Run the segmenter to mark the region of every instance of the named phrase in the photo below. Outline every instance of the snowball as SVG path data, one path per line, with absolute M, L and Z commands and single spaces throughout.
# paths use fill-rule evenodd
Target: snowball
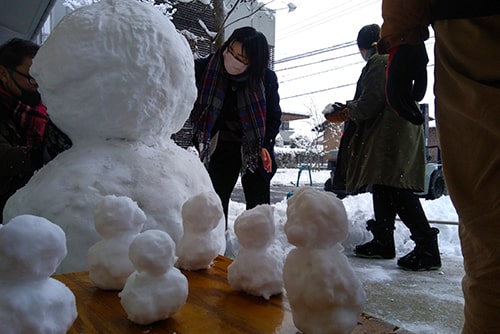
M 65 235 L 60 227 L 43 218 L 30 215 L 21 215 L 12 219 L 0 229 L 0 333 L 29 333 L 38 334 L 67 333 L 77 316 L 75 297 L 71 291 L 62 283 L 50 277 L 66 254 L 66 244 Z
M 178 311 L 186 302 L 188 294 L 188 280 L 174 265 L 176 259 L 175 252 L 175 244 L 168 234 L 159 230 L 149 230 L 140 234 L 135 238 L 130 247 L 130 258 L 136 269 L 128 278 L 122 292 L 119 293 L 120 301 L 130 320 L 139 324 L 147 324 L 168 318 Z
M 21 215 L 10 220 L 0 231 L 0 273 L 3 279 L 22 280 L 34 280 L 46 278 L 53 274 L 59 264 L 67 254 L 65 234 L 61 228 L 44 218 L 30 215 Z
M 98 3 L 82 7 L 66 15 L 50 35 L 35 57 L 30 72 L 37 80 L 41 94 L 51 117 L 59 127 L 69 135 L 75 144 L 93 138 L 116 138 L 142 141 L 149 145 L 155 145 L 160 141 L 168 141 L 171 135 L 181 129 L 188 116 L 196 97 L 194 78 L 193 56 L 186 40 L 178 33 L 169 19 L 151 5 L 132 0 L 103 0 Z
M 147 219 L 143 229 L 159 229 L 168 233 L 178 243 L 183 234 L 181 207 L 188 198 L 213 189 L 208 173 L 199 158 L 175 144 L 170 138 L 186 122 L 196 97 L 193 57 L 188 44 L 168 19 L 152 6 L 135 0 L 104 0 L 98 3 L 82 7 L 64 17 L 35 56 L 31 70 L 39 85 L 43 99 L 53 120 L 73 141 L 74 145 L 46 165 L 31 178 L 27 185 L 16 192 L 7 202 L 4 211 L 4 221 L 18 215 L 27 213 L 45 217 L 61 227 L 67 233 L 68 253 L 57 272 L 66 272 L 88 270 L 87 255 L 88 249 L 101 239 L 93 223 L 93 214 L 97 204 L 107 195 L 127 196 L 139 204 Z M 223 238 L 224 222 L 216 229 Z
M 287 213 L 287 222 L 285 226 L 285 232 L 290 243 L 298 247 L 323 248 L 329 247 L 346 239 L 348 235 L 349 228 L 346 210 L 342 202 L 332 192 L 320 192 L 310 187 L 300 187 L 292 197 L 288 200 Z
M 135 269 L 128 255 L 130 245 L 134 239 L 141 231 L 146 221 L 146 217 L 143 211 L 139 208 L 137 204 L 128 197 L 122 196 L 107 195 L 98 204 L 94 216 L 96 230 L 104 238 L 88 249 L 89 276 L 94 285 L 102 289 L 108 289 L 121 290 L 123 287 L 127 278 Z
M 273 295 L 282 293 L 283 288 L 282 267 L 282 262 L 279 256 L 268 247 L 273 241 L 275 235 L 274 216 L 273 217 L 274 208 L 267 204 L 263 204 L 242 213 L 236 220 L 234 224 L 235 231 L 240 247 L 238 252 L 233 262 L 228 267 L 228 282 L 232 288 L 243 291 L 250 294 L 268 299 Z
M 310 187 L 302 187 L 288 200 L 287 215 L 287 221 L 285 225 L 285 232 L 290 243 L 297 246 L 289 252 L 286 258 L 283 270 L 284 286 L 289 300 L 295 326 L 301 331 L 309 334 L 322 333 L 344 334 L 352 332 L 366 303 L 366 296 L 360 282 L 350 265 L 344 253 L 340 242 L 347 238 L 348 230 L 348 221 L 345 209 L 342 202 L 332 194 L 327 192 L 321 192 Z
M 224 222 L 224 215 L 222 206 L 219 196 L 213 191 L 202 193 L 192 197 L 185 202 L 182 208 L 182 212 L 184 233 L 177 247 L 176 253 L 178 257 L 176 266 L 183 269 L 191 270 L 208 269 L 223 247 L 224 239 L 218 234 L 216 229 L 219 224 Z

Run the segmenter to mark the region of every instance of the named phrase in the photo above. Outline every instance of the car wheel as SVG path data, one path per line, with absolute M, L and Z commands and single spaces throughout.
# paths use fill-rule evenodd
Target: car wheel
M 429 183 L 429 190 L 426 199 L 431 200 L 437 199 L 438 198 L 442 196 L 445 192 L 445 188 L 446 188 L 442 170 L 435 170 L 431 175 Z

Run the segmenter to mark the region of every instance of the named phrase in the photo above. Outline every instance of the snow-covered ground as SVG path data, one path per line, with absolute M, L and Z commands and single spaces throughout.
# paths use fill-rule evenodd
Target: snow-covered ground
M 463 274 L 463 265 L 458 236 L 457 225 L 436 223 L 432 225 L 440 229 L 439 243 L 442 260 L 442 267 L 439 271 L 423 272 L 407 272 L 397 268 L 396 260 L 370 260 L 357 258 L 352 255 L 354 246 L 370 240 L 371 236 L 365 229 L 365 222 L 373 216 L 371 193 L 348 197 L 343 200 L 350 222 L 350 235 L 344 243 L 345 253 L 362 282 L 368 297 L 368 301 L 365 312 L 416 333 L 429 334 L 451 334 L 460 332 L 463 321 L 463 298 L 461 288 L 461 281 Z M 458 222 L 458 217 L 448 195 L 432 201 L 420 200 L 428 219 L 437 222 Z M 272 246 L 277 253 L 281 253 L 284 258 L 292 246 L 288 244 L 283 229 L 286 219 L 286 198 L 275 204 L 276 241 Z M 401 257 L 413 249 L 414 245 L 409 236 L 409 231 L 401 222 L 397 222 L 395 234 L 397 257 Z M 246 209 L 244 203 L 231 201 L 229 212 L 229 252 L 237 250 L 237 244 L 233 229 L 234 220 Z M 289 185 L 296 182 L 298 169 L 279 169 L 272 181 L 272 185 Z M 312 179 L 314 184 L 322 184 L 329 176 L 329 171 L 312 171 Z

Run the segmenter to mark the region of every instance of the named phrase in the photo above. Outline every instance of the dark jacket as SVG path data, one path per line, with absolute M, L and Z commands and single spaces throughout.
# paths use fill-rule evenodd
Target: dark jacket
M 26 184 L 35 171 L 43 165 L 42 156 L 42 147 L 32 148 L 24 147 L 20 146 L 22 139 L 14 124 L 12 117 L 12 111 L 4 109 L 0 103 L 0 198 L 0 209 L 2 212 L 8 198 L 20 188 Z M 0 214 L 0 223 L 2 217 Z
M 347 191 L 351 192 L 359 190 L 368 185 L 376 184 L 417 191 L 424 191 L 425 161 L 423 127 L 414 125 L 398 116 L 386 102 L 385 87 L 385 73 L 387 62 L 387 57 L 375 53 L 368 61 L 362 72 L 357 84 L 354 100 L 347 102 L 350 120 L 345 130 L 342 140 L 339 155 L 340 160 L 335 171 L 336 177 L 334 182 L 338 182 L 338 178 L 344 175 Z
M 259 171 L 267 178 L 273 176 L 277 168 L 274 151 L 275 139 L 279 132 L 281 124 L 281 117 L 280 98 L 278 92 L 278 82 L 277 77 L 274 71 L 267 69 L 265 74 L 264 81 L 266 105 L 266 131 L 263 143 L 263 148 L 266 148 L 270 153 L 273 163 L 273 172 L 269 173 L 265 172 L 262 165 L 262 161 L 259 161 Z M 210 60 L 210 56 L 205 58 L 197 59 L 195 62 L 195 70 L 196 82 L 200 81 L 204 71 Z M 228 107 L 226 103 L 224 103 L 224 108 Z M 224 109 L 221 114 L 222 115 L 226 114 L 225 113 Z M 215 131 L 218 126 L 216 122 Z

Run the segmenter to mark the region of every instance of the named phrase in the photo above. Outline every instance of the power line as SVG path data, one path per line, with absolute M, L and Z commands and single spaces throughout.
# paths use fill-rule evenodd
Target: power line
M 362 61 L 358 62 L 347 64 L 323 71 L 319 72 L 312 73 L 298 77 L 280 81 L 280 84 L 285 84 L 288 82 L 316 75 L 324 74 L 326 72 L 330 72 L 346 68 L 347 67 L 363 63 Z M 294 69 L 328 61 L 335 60 L 349 56 L 358 55 L 358 53 L 351 53 L 351 54 L 330 58 L 314 62 L 310 62 L 308 63 L 275 70 L 276 72 Z M 352 83 L 324 89 L 323 89 L 295 95 L 287 97 L 281 98 L 283 100 L 322 92 L 341 88 L 353 85 L 355 85 Z M 321 50 L 330 49 L 328 48 L 321 49 L 293 56 L 282 59 L 281 62 L 282 63 L 293 60 L 286 60 L 289 58 L 295 60 L 306 58 L 311 56 L 308 54 L 314 55 L 319 54 Z M 333 46 L 331 51 L 338 50 L 349 46 L 344 46 L 354 42 L 346 42 Z M 424 44 L 430 44 L 435 38 L 435 36 L 431 36 Z M 432 67 L 435 65 L 430 63 L 427 67 Z
M 336 57 L 324 59 L 318 61 L 306 63 L 307 64 L 302 64 L 285 68 L 280 69 L 276 69 L 275 72 L 277 72 L 289 70 L 307 66 L 309 66 L 325 62 L 327 62 L 353 56 L 359 55 L 359 53 L 351 53 L 349 54 L 348 54 Z M 345 65 L 343 66 L 338 68 L 338 69 L 344 67 L 349 65 Z
M 335 67 L 327 70 L 324 70 L 320 72 L 316 72 L 301 76 L 293 78 L 291 78 L 278 82 L 281 84 L 297 80 L 302 79 L 313 76 L 323 74 L 341 69 L 343 68 L 361 64 L 365 62 L 361 61 L 357 61 L 359 62 L 355 62 L 348 64 L 344 65 Z
M 334 19 L 340 17 L 369 6 L 381 1 L 379 0 L 365 0 L 363 3 L 352 4 L 352 1 L 345 2 L 338 6 L 332 8 L 326 11 L 322 11 L 319 15 L 315 15 L 308 19 L 302 21 L 301 24 L 297 24 L 293 26 L 293 30 L 281 33 L 277 40 L 285 39 L 289 37 L 293 37 L 297 33 L 319 26 L 332 21 Z M 345 5 L 345 4 L 349 4 L 353 5 L 337 12 L 332 16 L 324 17 L 318 20 L 318 16 L 320 17 L 332 10 L 336 9 Z M 309 19 L 314 21 L 311 23 L 307 23 Z
M 356 85 L 356 83 L 348 83 L 350 84 L 346 84 L 328 88 L 318 90 L 309 92 L 286 97 L 279 99 L 282 100 L 289 99 L 303 96 L 307 95 L 311 95 L 327 91 L 337 89 L 346 87 L 354 85 Z
M 350 41 L 352 42 L 347 42 L 316 50 L 310 51 L 300 54 L 287 57 L 277 60 L 274 63 L 275 65 L 290 61 L 292 61 L 316 55 L 341 49 L 349 47 L 356 45 L 356 41 Z
M 308 92 L 294 95 L 286 97 L 280 97 L 280 100 L 284 100 L 298 97 L 320 93 L 327 91 L 332 90 L 343 88 L 350 86 L 356 85 L 358 83 L 348 83 L 350 84 L 345 84 L 328 88 Z M 427 68 L 436 66 L 434 65 L 436 64 L 431 64 L 427 65 Z

